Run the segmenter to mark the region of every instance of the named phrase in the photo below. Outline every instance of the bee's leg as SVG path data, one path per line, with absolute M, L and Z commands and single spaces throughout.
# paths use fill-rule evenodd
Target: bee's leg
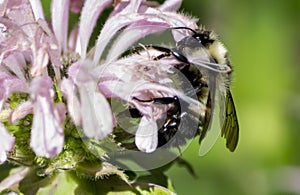
M 177 60 L 186 64 L 190 64 L 190 63 L 186 57 L 182 54 L 181 53 L 181 52 L 174 48 L 172 49 L 160 46 L 152 45 L 144 45 L 143 47 L 141 46 L 133 48 L 132 50 L 139 54 L 138 50 L 145 48 L 150 49 L 154 49 L 163 53 L 153 59 L 155 60 L 159 60 L 165 57 L 174 56 Z
M 148 103 L 158 104 L 165 105 L 175 103 L 175 104 L 179 104 L 179 100 L 177 96 L 173 96 L 175 97 L 167 97 L 155 98 L 147 100 L 142 100 L 135 97 L 132 98 L 140 102 L 146 102 L 144 103 L 150 102 Z
M 162 131 L 166 131 L 169 129 L 177 127 L 175 128 L 177 128 L 180 122 L 180 120 L 185 114 L 186 113 L 181 113 L 180 103 L 178 97 L 176 96 L 172 97 L 169 97 L 155 98 L 148 100 L 141 100 L 135 97 L 133 98 L 138 101 L 143 102 L 164 105 L 173 104 L 174 106 L 167 111 L 167 117 L 165 122 L 161 129 Z
M 172 51 L 171 49 L 160 46 L 150 45 L 144 45 L 142 46 L 138 46 L 131 49 L 134 53 L 140 54 L 140 50 L 147 49 L 153 49 L 161 52 L 163 53 L 158 56 L 154 57 L 154 60 L 159 60 L 165 57 L 171 56 L 172 55 Z
M 186 64 L 190 64 L 189 60 L 186 58 L 188 57 L 186 57 L 182 54 L 181 53 L 181 52 L 174 48 L 173 50 L 172 48 L 172 54 L 177 60 Z
M 139 112 L 140 111 L 135 108 L 129 108 L 129 112 L 131 117 L 134 118 L 141 118 L 143 115 Z
M 174 48 L 172 49 L 164 47 L 158 46 L 149 45 L 152 46 L 150 47 L 157 50 L 162 52 L 164 53 L 156 57 L 157 60 L 161 59 L 165 57 L 174 56 L 177 60 L 186 64 L 190 64 L 190 63 L 186 57 L 182 54 L 181 53 L 180 51 Z

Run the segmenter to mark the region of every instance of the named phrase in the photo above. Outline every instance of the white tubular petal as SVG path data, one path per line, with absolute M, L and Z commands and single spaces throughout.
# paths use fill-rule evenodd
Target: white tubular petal
M 141 14 L 132 13 L 134 14 L 118 15 L 117 15 L 107 20 L 101 31 L 101 32 L 97 40 L 95 47 L 95 52 L 93 61 L 97 64 L 99 62 L 102 55 L 105 49 L 109 42 L 118 31 L 124 27 L 130 24 L 140 20 L 142 20 L 146 17 L 139 15 Z
M 97 64 L 99 61 L 102 55 L 105 48 L 114 35 L 121 29 L 126 26 L 130 24 L 146 18 L 145 16 L 141 16 L 141 15 L 137 13 L 139 7 L 142 1 L 140 0 L 132 0 L 123 10 L 107 20 L 102 29 L 95 46 L 95 52 L 93 61 Z
M 170 27 L 168 24 L 162 21 L 160 22 L 152 22 L 151 20 L 151 16 L 150 18 L 149 16 L 148 21 L 141 21 L 136 24 L 129 27 L 121 33 L 117 40 L 114 43 L 107 57 L 107 58 L 106 62 L 110 62 L 115 60 L 116 59 L 125 51 L 138 40 L 150 34 L 156 33 L 166 29 Z
M 69 0 L 54 0 L 52 1 L 51 10 L 52 24 L 54 33 L 58 41 L 60 48 L 58 49 L 65 51 L 66 51 L 67 47 L 67 39 L 68 27 L 69 7 Z
M 33 150 L 37 155 L 49 158 L 54 156 L 61 152 L 64 142 L 64 138 L 63 129 L 60 123 L 62 119 L 60 117 L 59 111 L 54 107 L 52 99 L 53 90 L 52 89 L 52 83 L 51 78 L 44 76 L 46 77 L 37 77 L 32 81 L 31 86 L 31 96 L 34 105 L 33 108 L 33 121 L 31 135 L 31 142 L 30 144 Z
M 139 124 L 138 128 L 135 135 L 135 143 L 139 150 L 148 153 L 150 153 L 155 151 L 157 147 L 158 141 L 157 132 L 158 130 L 156 122 L 148 119 L 144 116 L 141 120 Z
M 30 101 L 26 101 L 26 102 L 21 103 L 18 107 L 14 109 L 12 113 L 10 114 L 9 118 L 9 122 L 12 124 L 14 124 L 27 115 L 32 113 L 33 111 L 33 105 Z
M 36 20 L 40 19 L 44 19 L 44 15 L 42 6 L 40 1 L 38 0 L 29 0 L 30 3 L 34 14 Z
M 96 22 L 99 16 L 103 10 L 105 8 L 109 5 L 111 4 L 111 0 L 86 0 L 84 6 L 82 10 L 81 15 L 79 26 L 79 37 L 80 41 L 77 41 L 77 44 L 80 44 L 81 48 L 81 51 L 78 51 L 83 59 L 85 58 L 88 44 L 91 34 L 96 24 Z
M 33 150 L 37 155 L 49 158 L 54 156 L 61 152 L 64 140 L 63 130 L 59 123 L 59 120 L 56 118 L 55 113 L 50 102 L 46 97 L 38 96 L 35 103 L 34 108 L 34 115 L 32 127 L 31 140 L 31 146 Z
M 63 79 L 60 86 L 61 91 L 62 91 L 67 98 L 67 107 L 71 118 L 75 125 L 80 125 L 81 123 L 80 105 L 79 100 L 76 95 L 76 89 L 74 84 L 71 80 L 67 79 Z
M 164 11 L 168 11 L 172 12 L 173 11 L 177 11 L 180 7 L 182 3 L 182 0 L 166 0 L 159 8 L 159 10 Z
M 1 181 L 0 186 L 0 190 L 1 192 L 8 189 L 12 189 L 16 186 L 18 186 L 20 182 L 24 179 L 30 169 L 29 167 L 19 167 L 17 171 L 11 174 L 7 177 Z M 11 193 L 5 193 L 8 195 L 12 195 L 17 194 L 13 192 L 9 192 Z
M 14 145 L 15 138 L 5 129 L 4 125 L 0 122 L 0 136 L 1 140 L 0 145 L 0 164 L 4 163 L 7 159 L 7 155 L 6 153 L 12 149 Z
M 109 104 L 106 99 L 97 89 L 96 83 L 89 82 L 79 86 L 79 90 L 81 103 L 81 108 L 82 122 L 83 130 L 86 136 L 90 138 L 102 139 L 112 132 L 113 128 L 113 117 L 111 109 Z
M 0 110 L 2 110 L 3 103 L 4 103 L 11 93 L 16 92 L 27 92 L 28 87 L 26 83 L 20 79 L 16 77 L 9 75 L 3 72 L 0 72 Z
M 6 58 L 3 60 L 5 65 L 9 69 L 19 78 L 25 82 L 26 82 L 25 76 L 25 72 L 24 70 L 26 67 L 27 66 L 26 63 L 24 56 L 20 53 L 15 53 L 17 54 L 10 55 Z

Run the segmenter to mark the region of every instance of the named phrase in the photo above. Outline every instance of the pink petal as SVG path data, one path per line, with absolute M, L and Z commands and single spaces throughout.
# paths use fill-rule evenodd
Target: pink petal
M 31 102 L 28 101 L 26 102 L 21 103 L 18 107 L 13 110 L 9 117 L 9 122 L 12 124 L 14 124 L 29 114 L 31 114 L 33 111 L 33 106 Z
M 166 0 L 159 8 L 159 10 L 164 11 L 174 12 L 178 10 L 180 7 L 182 3 L 182 0 Z
M 121 29 L 130 24 L 134 22 L 139 21 L 145 19 L 145 17 L 144 17 L 139 14 L 133 13 L 132 14 L 122 15 L 117 15 L 112 18 L 109 18 L 104 25 L 98 38 L 95 47 L 95 53 L 93 61 L 96 63 L 98 63 L 102 55 L 105 48 L 114 35 Z
M 0 136 L 1 140 L 0 145 L 0 164 L 4 163 L 7 159 L 7 152 L 13 149 L 15 138 L 5 129 L 4 125 L 0 122 Z
M 126 0 L 122 0 L 118 1 L 114 1 L 114 9 L 112 13 L 111 12 L 110 17 L 112 17 L 126 8 L 130 2 L 131 3 L 133 4 L 137 7 L 133 10 L 136 12 L 143 13 L 150 7 L 155 8 L 159 6 L 160 4 L 158 2 L 154 1 L 139 1 L 135 2 Z
M 78 61 L 70 66 L 68 70 L 68 74 L 70 78 L 71 79 L 72 79 L 75 84 L 81 83 L 85 83 L 90 81 L 93 80 L 90 73 L 88 72 L 91 70 L 89 70 L 93 65 L 93 63 L 91 61 L 87 60 L 83 61 Z
M 98 63 L 101 58 L 104 51 L 109 42 L 115 35 L 119 30 L 124 29 L 124 31 L 113 45 L 112 50 L 108 54 L 107 60 L 112 61 L 115 59 L 134 42 L 142 37 L 150 34 L 155 33 L 170 27 L 185 26 L 193 28 L 197 27 L 195 20 L 192 19 L 173 12 L 162 12 L 159 10 L 151 8 L 148 8 L 145 13 L 128 12 L 129 9 L 133 10 L 137 8 L 131 4 L 130 4 L 120 12 L 113 16 L 108 19 L 103 27 L 96 43 L 94 57 L 93 62 Z M 177 41 L 188 35 L 191 33 L 184 30 L 174 30 L 173 32 L 175 40 Z M 125 27 L 130 26 L 127 28 Z
M 67 46 L 68 25 L 69 12 L 69 8 L 70 0 L 53 0 L 51 6 L 51 14 L 53 30 L 56 37 L 58 41 L 59 45 L 59 51 L 63 51 L 66 52 Z
M 113 5 L 114 9 L 110 14 L 110 17 L 112 17 L 120 12 L 126 7 L 128 6 L 129 2 L 130 1 L 122 0 L 115 0 Z
M 155 151 L 157 147 L 158 141 L 157 133 L 158 129 L 157 125 L 155 121 L 147 118 L 144 115 L 141 120 L 139 124 L 138 128 L 135 134 L 135 143 L 139 150 L 148 153 L 150 153 Z
M 8 69 L 13 72 L 16 76 L 25 82 L 26 81 L 25 74 L 25 69 L 27 65 L 24 57 L 23 54 L 16 52 L 15 52 L 3 60 L 3 62 L 7 68 Z
M 114 35 L 121 29 L 126 26 L 130 24 L 141 20 L 146 19 L 146 17 L 141 15 L 137 13 L 138 8 L 141 2 L 141 1 L 138 0 L 134 1 L 130 1 L 130 2 L 126 8 L 125 8 L 120 12 L 107 20 L 103 27 L 99 36 L 97 40 L 95 48 L 95 52 L 93 62 L 98 63 L 102 55 L 105 48 Z
M 140 7 L 143 0 L 133 0 L 129 1 L 129 2 L 128 6 L 123 9 L 122 12 L 123 14 L 127 13 L 131 13 L 138 12 L 139 7 Z
M 59 48 L 58 43 L 54 35 L 47 22 L 47 21 L 40 19 L 38 21 L 39 26 L 43 31 L 44 32 L 41 40 L 40 41 L 46 49 L 49 56 L 53 65 L 56 67 L 61 68 L 61 63 L 62 65 L 61 58 L 61 54 Z
M 32 10 L 36 20 L 40 19 L 44 19 L 44 15 L 42 6 L 40 1 L 34 0 L 29 0 L 30 4 L 31 4 Z
M 6 11 L 7 6 L 8 2 L 8 0 L 2 0 L 0 4 L 1 4 L 0 7 L 0 17 L 3 17 Z
M 38 77 L 34 78 L 31 84 L 31 96 L 34 106 L 33 111 L 34 115 L 33 120 L 31 136 L 31 146 L 33 150 L 37 155 L 49 158 L 54 156 L 61 152 L 63 147 L 64 139 L 63 129 L 60 123 L 61 122 L 60 115 L 55 107 L 54 107 L 52 98 L 53 94 L 51 78 L 45 76 L 43 77 Z
M 197 19 L 195 18 L 191 18 L 182 14 L 181 14 L 174 12 L 163 12 L 162 17 L 169 20 L 169 24 L 174 27 L 187 27 L 193 29 L 198 29 L 197 23 Z M 186 30 L 173 30 L 172 34 L 173 34 L 174 39 L 177 43 L 179 41 L 186 36 L 189 36 L 191 32 L 190 32 Z
M 28 37 L 34 37 L 35 32 L 36 28 L 35 18 L 33 14 L 32 8 L 29 2 L 27 1 L 14 1 L 16 2 L 10 1 L 8 5 L 8 8 L 6 12 L 6 15 L 9 19 L 11 21 L 18 25 L 24 31 Z
M 84 59 L 86 54 L 86 51 L 91 34 L 96 24 L 96 22 L 99 16 L 103 10 L 104 9 L 111 4 L 111 0 L 86 0 L 84 4 L 84 6 L 81 13 L 79 28 L 79 37 L 80 41 L 81 49 L 80 53 L 82 58 Z
M 148 16 L 147 20 L 137 22 L 132 25 L 131 25 L 122 32 L 112 46 L 107 57 L 107 62 L 110 62 L 115 60 L 116 59 L 125 51 L 138 40 L 150 34 L 156 33 L 167 29 L 170 27 L 167 23 L 163 21 L 160 21 L 156 18 Z M 153 19 L 153 21 L 150 20 Z
M 84 3 L 84 0 L 70 0 L 70 7 L 71 11 L 75 13 L 79 13 L 81 11 L 83 3 Z
M 76 50 L 76 45 L 78 41 L 79 33 L 79 28 L 77 24 L 72 30 L 70 34 L 68 42 L 68 46 L 69 50 L 74 51 Z M 79 51 L 78 53 L 80 53 Z
M 97 80 L 92 76 L 91 71 L 91 66 L 93 66 L 91 62 L 87 60 L 83 61 L 79 61 L 75 63 L 70 67 L 68 72 L 70 77 L 77 87 L 80 97 L 80 113 L 82 117 L 82 124 L 84 133 L 90 138 L 94 138 L 101 139 L 111 133 L 113 128 L 113 116 L 111 111 L 110 106 L 105 97 L 97 88 Z
M 0 62 L 8 56 L 13 53 L 17 51 L 18 52 L 24 52 L 29 51 L 30 47 L 30 43 L 29 38 L 26 33 L 26 32 L 21 29 L 18 25 L 12 22 L 7 19 L 3 18 L 0 17 L 1 32 L 0 33 L 0 44 L 1 42 L 0 51 Z M 29 25 L 27 26 L 31 26 L 33 25 Z
M 53 67 L 57 69 L 61 66 L 61 59 L 59 47 L 54 35 L 45 20 L 39 19 L 38 21 L 39 27 L 36 32 L 36 34 L 32 44 L 31 47 L 33 55 L 33 64 L 31 70 L 31 74 L 34 76 L 38 76 L 42 74 L 45 70 L 49 63 L 50 58 L 52 63 L 54 65 Z
M 66 96 L 67 100 L 67 107 L 71 118 L 75 125 L 79 125 L 81 124 L 81 120 L 80 105 L 79 101 L 76 95 L 76 89 L 74 84 L 72 80 L 68 79 L 63 79 L 60 85 L 60 88 L 64 95 Z
M 109 81 L 100 82 L 98 85 L 99 89 L 104 93 L 106 97 L 118 97 L 126 101 L 129 101 L 131 98 L 132 93 L 135 91 L 137 85 L 138 86 L 143 84 L 142 82 L 129 82 L 125 83 L 120 81 L 115 81 L 111 80 Z
M 26 83 L 20 79 L 13 76 L 11 76 L 3 72 L 0 72 L 0 109 L 1 111 L 4 102 L 9 96 L 12 93 L 17 91 L 20 92 L 26 92 L 28 87 Z
M 29 170 L 29 167 L 23 167 L 19 169 L 18 170 L 18 171 L 10 175 L 3 180 L 1 181 L 0 186 L 0 192 L 1 192 L 6 189 L 13 189 L 14 187 L 19 185 L 19 181 L 20 182 L 24 179 L 27 174 Z
M 90 138 L 102 139 L 112 132 L 113 128 L 113 116 L 111 111 L 110 106 L 105 97 L 97 90 L 96 83 L 91 82 L 87 83 L 78 85 L 80 95 L 81 107 L 80 106 L 81 111 L 81 115 L 86 117 L 82 117 L 83 130 L 86 136 Z
M 47 52 L 46 47 L 44 47 L 44 43 L 41 43 L 41 39 L 44 34 L 42 30 L 42 29 L 39 28 L 36 33 L 36 35 L 32 46 L 33 58 L 33 62 L 31 70 L 31 75 L 34 76 L 38 76 L 42 74 L 47 66 L 49 61 L 49 56 Z
M 63 124 L 64 121 L 66 117 L 66 111 L 65 104 L 61 102 L 57 103 L 55 107 L 56 109 L 56 111 L 55 113 L 57 120 L 58 118 L 59 124 Z

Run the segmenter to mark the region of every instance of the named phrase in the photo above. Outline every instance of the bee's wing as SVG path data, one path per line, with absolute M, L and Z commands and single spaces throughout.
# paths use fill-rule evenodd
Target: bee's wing
M 233 100 L 230 90 L 227 90 L 226 96 L 225 111 L 224 123 L 223 123 L 221 136 L 225 138 L 226 140 L 226 146 L 229 150 L 233 152 L 235 149 L 238 143 L 239 135 L 239 126 L 237 118 L 237 116 L 234 103 Z
M 226 121 L 227 111 L 227 102 L 224 100 L 227 100 L 227 87 L 229 84 L 229 76 L 227 72 L 220 71 L 223 65 L 219 64 L 211 63 L 212 65 L 211 67 L 208 63 L 198 60 L 200 61 L 194 59 L 193 62 L 198 68 L 199 66 L 200 71 L 204 76 L 208 86 L 209 92 L 207 99 L 206 108 L 206 112 L 200 137 L 201 147 L 200 145 L 199 155 L 202 156 L 206 154 L 210 150 L 217 140 L 217 139 L 221 133 L 221 130 L 224 125 Z M 226 66 L 228 65 L 224 65 L 225 68 L 231 68 Z M 207 64 L 209 68 L 205 68 Z
M 217 88 L 217 83 L 212 81 L 214 79 L 209 79 L 212 80 L 208 83 L 209 89 L 209 93 L 206 105 L 207 106 L 206 111 L 204 122 L 201 133 L 200 138 L 201 146 L 200 144 L 199 155 L 201 156 L 205 155 L 212 147 L 221 133 L 221 127 L 220 120 L 215 120 L 215 117 L 221 115 L 221 106 L 216 106 L 216 104 L 221 103 L 223 103 L 217 100 L 220 96 L 220 92 Z
M 189 62 L 197 66 L 204 77 L 207 83 L 209 89 L 209 93 L 206 105 L 207 108 L 200 137 L 201 147 L 200 145 L 199 155 L 202 156 L 206 154 L 212 147 L 221 133 L 221 129 L 229 131 L 226 127 L 229 123 L 226 117 L 229 110 L 227 103 L 227 99 L 232 101 L 229 103 L 233 103 L 232 99 L 231 94 L 227 94 L 227 89 L 229 85 L 229 72 L 231 72 L 230 66 L 223 64 L 219 64 L 210 62 L 210 56 L 207 52 L 207 50 L 193 39 L 187 39 L 185 43 L 176 47 L 188 58 Z M 227 148 L 235 148 L 233 147 L 228 145 L 235 145 L 228 142 Z M 224 134 L 226 139 L 229 141 L 229 134 Z M 220 120 L 214 120 L 218 115 Z
M 207 98 L 206 109 L 205 115 L 202 128 L 200 135 L 199 142 L 200 145 L 202 141 L 206 135 L 208 129 L 210 124 L 212 113 L 211 110 L 211 97 L 210 93 L 209 93 Z

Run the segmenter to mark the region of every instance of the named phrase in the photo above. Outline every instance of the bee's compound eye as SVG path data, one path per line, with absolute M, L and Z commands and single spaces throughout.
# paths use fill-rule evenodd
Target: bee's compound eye
M 209 35 L 206 33 L 196 33 L 198 34 L 194 34 L 193 36 L 195 39 L 203 44 L 204 44 L 208 42 L 209 42 Z
M 201 34 L 197 33 L 198 34 L 194 34 L 192 37 L 196 39 L 197 41 L 202 42 L 202 38 Z
M 211 39 L 210 35 L 210 31 L 206 31 L 199 33 L 195 33 L 193 36 L 192 34 L 193 38 L 194 38 L 203 45 L 206 46 L 209 44 L 213 43 L 214 41 L 215 40 Z

